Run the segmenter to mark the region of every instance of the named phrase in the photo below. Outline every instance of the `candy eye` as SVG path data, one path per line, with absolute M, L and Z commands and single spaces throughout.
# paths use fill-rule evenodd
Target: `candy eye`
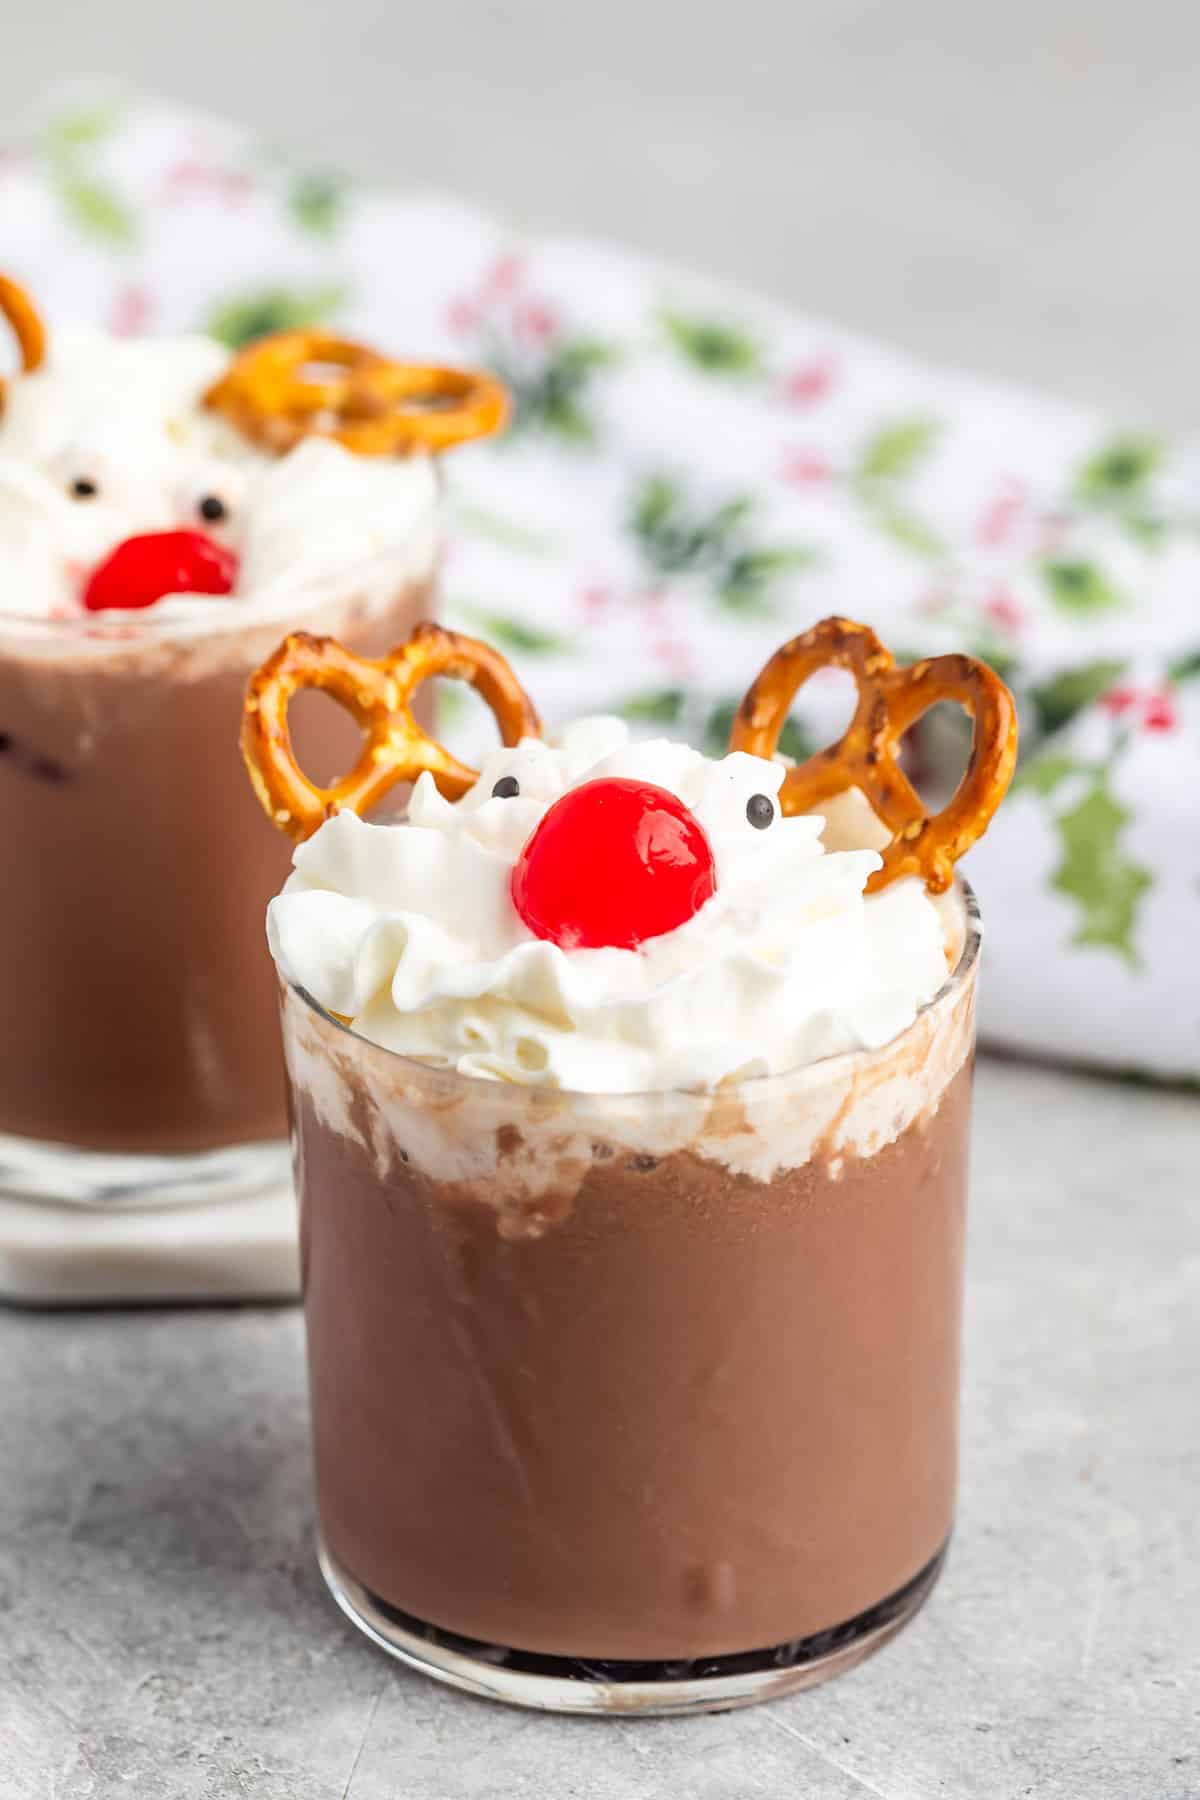
M 767 829 L 773 822 L 775 815 L 775 805 L 767 795 L 759 793 L 751 796 L 746 805 L 746 816 L 751 826 L 759 830 Z
M 506 799 L 519 796 L 520 790 L 519 783 L 516 777 L 507 775 L 499 778 L 495 783 L 492 790 L 493 797 Z
M 228 519 L 229 508 L 226 502 L 218 495 L 210 493 L 203 496 L 197 503 L 197 510 L 200 517 L 208 523 L 218 523 Z
M 73 479 L 69 485 L 69 491 L 72 497 L 79 499 L 90 499 L 96 497 L 99 492 L 98 484 L 92 478 L 80 476 Z

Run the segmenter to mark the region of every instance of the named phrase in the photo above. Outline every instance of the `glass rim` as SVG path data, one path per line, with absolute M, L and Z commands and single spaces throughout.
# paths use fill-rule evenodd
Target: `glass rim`
M 909 1025 L 881 1046 L 843 1051 L 786 1069 L 740 1079 L 711 1089 L 674 1087 L 632 1090 L 569 1089 L 544 1083 L 512 1083 L 428 1062 L 384 1046 L 356 1031 L 342 1018 L 325 1008 L 303 985 L 280 973 L 281 986 L 295 995 L 309 1011 L 352 1041 L 409 1073 L 410 1079 L 441 1082 L 477 1094 L 520 1093 L 524 1105 L 548 1102 L 619 1106 L 657 1103 L 666 1099 L 717 1100 L 724 1096 L 747 1094 L 769 1096 L 774 1089 L 808 1079 L 835 1078 L 853 1065 L 900 1047 L 928 1014 L 950 1002 L 970 980 L 976 968 L 982 944 L 982 919 L 977 897 L 964 876 L 956 873 L 951 890 L 961 900 L 963 916 L 963 942 L 957 961 L 938 990 L 920 1007 Z

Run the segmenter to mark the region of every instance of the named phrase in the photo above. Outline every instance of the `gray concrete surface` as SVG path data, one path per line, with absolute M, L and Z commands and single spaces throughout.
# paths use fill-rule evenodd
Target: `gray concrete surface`
M 61 1315 L 0 1313 L 0 1793 L 4 1800 L 689 1800 L 1196 1800 L 1200 1793 L 1200 1429 L 1200 1209 L 1196 1208 L 1200 1110 L 1196 1098 L 986 1061 L 979 1082 L 970 1272 L 964 1482 L 958 1538 L 942 1586 L 910 1631 L 863 1669 L 824 1689 L 750 1712 L 685 1721 L 589 1722 L 530 1716 L 455 1695 L 400 1670 L 355 1636 L 323 1594 L 312 1561 L 300 1319 L 293 1309 Z
M 411 183 L 449 187 L 533 226 L 602 233 L 751 285 L 936 356 L 1103 403 L 1134 418 L 1194 425 L 1200 418 L 1200 337 L 1194 323 L 1200 252 L 1193 214 L 1200 149 L 1200 7 L 1188 0 L 1008 0 L 1001 7 L 947 0 L 745 0 L 723 6 L 676 0 L 354 0 L 206 0 L 205 6 L 165 6 L 154 0 L 0 2 L 0 122 L 14 121 L 51 82 L 80 73 L 105 73 L 240 116 L 310 156 Z

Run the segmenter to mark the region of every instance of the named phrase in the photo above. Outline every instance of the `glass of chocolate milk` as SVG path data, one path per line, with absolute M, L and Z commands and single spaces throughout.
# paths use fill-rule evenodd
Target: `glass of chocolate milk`
M 371 1638 L 415 1666 L 478 1694 L 566 1711 L 685 1711 L 746 1704 L 824 1680 L 877 1650 L 915 1614 L 938 1578 L 954 1522 L 963 1256 L 978 927 L 968 900 L 963 948 L 948 986 L 895 1044 L 725 1090 L 703 1105 L 690 1095 L 596 1096 L 505 1086 L 425 1067 L 360 1039 L 295 989 L 285 993 L 285 1036 L 292 1084 L 322 1570 L 338 1603 Z
M 279 625 L 228 624 L 190 636 L 160 627 L 38 621 L 0 613 L 0 797 L 12 855 L 0 891 L 0 931 L 15 948 L 0 991 L 0 1193 L 110 1205 L 238 1198 L 288 1178 L 286 1106 L 274 974 L 263 944 L 262 912 L 288 870 L 287 848 L 252 802 L 236 747 L 236 724 L 248 675 L 278 639 Z M 377 606 L 357 598 L 352 583 L 344 597 L 298 609 L 298 621 L 313 631 L 336 630 L 366 652 L 382 648 L 431 609 L 430 577 L 400 578 Z M 313 708 L 303 731 L 311 764 L 335 772 L 346 747 L 340 718 Z
M 878 1649 L 916 1613 L 938 1578 L 954 1523 L 964 1229 L 979 919 L 964 884 L 934 899 L 913 879 L 863 897 L 876 854 L 821 845 L 822 819 L 779 816 L 780 765 L 741 753 L 713 761 L 674 744 L 628 744 L 617 721 L 587 720 L 550 745 L 499 752 L 454 806 L 421 777 L 405 823 L 378 828 L 343 813 L 303 845 L 271 917 L 292 1097 L 321 1565 L 341 1608 L 379 1645 L 429 1674 L 479 1694 L 559 1711 L 671 1712 L 742 1705 L 824 1680 Z
M 236 745 L 245 682 L 288 627 L 335 634 L 368 656 L 382 650 L 431 610 L 439 488 L 430 456 L 363 457 L 319 436 L 264 448 L 205 405 L 206 392 L 230 367 L 229 352 L 205 338 L 117 341 L 95 331 L 51 333 L 44 358 L 0 394 L 0 800 L 6 848 L 0 931 L 9 953 L 0 994 L 0 1194 L 109 1205 L 239 1198 L 287 1179 L 286 1103 L 274 972 L 263 943 L 262 912 L 287 872 L 287 847 L 253 803 Z M 353 757 L 356 741 L 344 717 L 314 701 L 294 721 L 307 765 L 331 777 Z

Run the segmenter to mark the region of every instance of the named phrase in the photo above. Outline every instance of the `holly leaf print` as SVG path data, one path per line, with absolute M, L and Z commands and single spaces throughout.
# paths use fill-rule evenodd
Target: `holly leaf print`
M 1086 504 L 1126 503 L 1131 496 L 1141 494 L 1162 461 L 1163 447 L 1157 440 L 1141 438 L 1120 438 L 1104 447 L 1083 465 L 1076 480 L 1076 494 Z
M 1091 786 L 1079 802 L 1054 820 L 1062 857 L 1050 880 L 1053 887 L 1078 904 L 1082 918 L 1072 940 L 1077 945 L 1111 948 L 1135 967 L 1138 960 L 1133 938 L 1139 903 L 1154 881 L 1151 872 L 1126 857 L 1120 846 L 1121 835 L 1132 814 L 1110 792 L 1107 768 L 1093 771 Z
M 1045 797 L 1052 795 L 1070 775 L 1081 773 L 1083 766 L 1075 758 L 1059 752 L 1042 752 L 1021 765 L 1013 784 L 1013 792 L 1026 791 Z
M 47 179 L 65 214 L 82 235 L 96 239 L 115 249 L 128 249 L 138 236 L 137 216 L 118 190 L 95 173 L 94 151 L 117 129 L 121 109 L 109 102 L 64 111 L 49 122 L 42 139 L 47 157 Z
M 347 289 L 340 283 L 327 283 L 304 290 L 273 286 L 247 291 L 218 302 L 209 313 L 204 327 L 210 335 L 234 350 L 270 332 L 293 329 L 327 321 L 342 307 L 347 297 Z
M 630 528 L 645 561 L 655 577 L 704 576 L 710 581 L 713 596 L 722 607 L 734 612 L 769 611 L 772 587 L 786 574 L 809 567 L 816 559 L 814 551 L 801 546 L 759 546 L 751 536 L 754 502 L 747 496 L 736 496 L 707 512 L 693 506 L 678 482 L 660 473 L 645 480 L 635 494 L 630 515 Z
M 945 544 L 935 531 L 919 518 L 894 502 L 889 494 L 876 494 L 867 490 L 862 496 L 870 516 L 877 527 L 902 546 L 928 558 L 936 558 L 944 552 Z
M 1078 560 L 1049 560 L 1040 564 L 1040 572 L 1054 604 L 1064 612 L 1085 615 L 1118 609 L 1125 604 L 1122 594 L 1094 563 Z
M 81 177 L 74 172 L 60 172 L 54 176 L 55 191 L 64 209 L 74 224 L 83 234 L 100 240 L 115 248 L 128 248 L 135 242 L 138 234 L 135 215 L 116 190 L 95 179 Z
M 1160 441 L 1151 438 L 1121 437 L 1105 446 L 1084 464 L 1075 481 L 1075 497 L 1078 504 L 1110 513 L 1144 548 L 1155 549 L 1166 533 L 1166 522 L 1151 510 L 1149 491 L 1150 484 L 1163 459 L 1164 448 Z
M 726 503 L 706 517 L 690 512 L 681 486 L 666 475 L 651 475 L 635 494 L 630 520 L 631 529 L 648 564 L 659 575 L 675 575 L 712 567 L 720 558 L 725 543 L 748 516 L 753 503 L 745 496 Z
M 553 536 L 515 521 L 508 515 L 464 501 L 460 496 L 453 496 L 450 506 L 454 526 L 468 534 L 516 550 L 543 557 L 554 553 L 556 541 Z
M 665 308 L 659 316 L 671 343 L 689 362 L 706 373 L 744 378 L 761 372 L 762 360 L 759 346 L 749 334 L 731 325 L 714 320 L 692 318 Z
M 287 205 L 292 218 L 301 229 L 317 237 L 328 238 L 334 235 L 342 220 L 345 202 L 344 185 L 339 177 L 326 173 L 311 172 L 301 175 L 292 183 L 287 196 Z
M 667 726 L 677 725 L 682 717 L 686 702 L 686 691 L 678 687 L 655 690 L 648 690 L 628 697 L 618 706 L 619 715 L 634 722 Z
M 1099 660 L 1064 672 L 1032 689 L 1030 696 L 1039 733 L 1047 735 L 1061 728 L 1107 692 L 1125 671 L 1126 664 L 1119 660 Z
M 927 417 L 918 417 L 889 424 L 868 440 L 860 456 L 857 472 L 859 479 L 869 481 L 905 479 L 913 475 L 932 450 L 940 433 L 940 423 Z
M 578 338 L 554 343 L 535 366 L 510 354 L 503 346 L 493 345 L 484 357 L 489 367 L 507 386 L 513 398 L 513 415 L 504 441 L 509 442 L 524 432 L 542 431 L 580 445 L 594 441 L 595 428 L 588 410 L 589 389 L 596 373 L 618 360 L 616 348 L 597 340 Z
M 717 591 L 722 604 L 730 610 L 744 612 L 761 612 L 769 609 L 770 588 L 777 579 L 789 573 L 807 569 L 817 560 L 816 553 L 808 548 L 792 548 L 741 552 L 731 558 L 718 583 Z
M 753 510 L 754 502 L 749 496 L 739 496 L 721 504 L 712 514 L 707 527 L 710 538 L 715 545 L 720 546 L 728 543 L 749 520 Z
M 915 475 L 932 450 L 942 429 L 937 421 L 926 417 L 916 417 L 887 425 L 866 442 L 850 479 L 850 487 L 876 528 L 909 551 L 928 559 L 942 556 L 946 547 L 939 535 L 913 511 L 904 494 L 904 484 Z
M 559 653 L 568 649 L 569 645 L 565 638 L 505 613 L 460 606 L 454 610 L 484 636 L 506 649 L 530 655 L 545 655 Z
M 1174 683 L 1181 683 L 1200 677 L 1200 646 L 1173 661 L 1168 667 L 1168 679 Z
M 679 488 L 668 476 L 656 475 L 648 478 L 639 490 L 635 500 L 632 517 L 633 530 L 646 543 L 656 538 L 681 506 L 682 498 Z
M 52 118 L 44 131 L 46 141 L 52 148 L 89 149 L 111 136 L 120 121 L 121 109 L 116 102 L 107 101 L 71 109 Z

